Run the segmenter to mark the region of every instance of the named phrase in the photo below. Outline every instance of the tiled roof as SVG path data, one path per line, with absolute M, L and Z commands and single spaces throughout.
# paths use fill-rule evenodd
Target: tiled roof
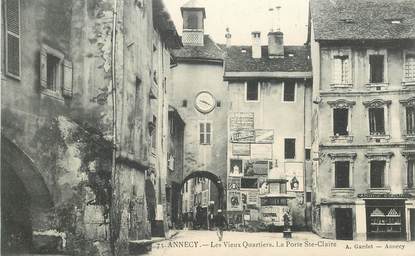
M 403 39 L 415 39 L 415 0 L 311 0 L 310 7 L 312 21 L 316 40 L 380 40 Z M 392 24 L 392 20 L 397 21 Z
M 190 46 L 186 45 L 180 49 L 175 50 L 172 52 L 174 57 L 178 60 L 193 60 L 198 59 L 196 60 L 217 61 L 223 61 L 224 57 L 224 51 L 211 39 L 209 35 L 204 35 L 204 46 Z
M 189 9 L 202 10 L 204 18 L 206 18 L 205 8 L 205 4 L 203 3 L 199 0 L 191 0 L 187 2 L 181 7 L 181 10 L 182 14 L 184 9 Z
M 257 58 L 259 59 L 252 58 L 252 46 L 232 46 L 227 48 L 222 46 L 227 52 L 225 72 L 307 72 L 311 71 L 311 63 L 309 46 L 284 46 L 284 58 L 268 58 L 268 46 L 262 46 L 262 58 Z
M 163 0 L 155 0 L 153 3 L 153 21 L 154 25 L 160 33 L 162 40 L 164 40 L 168 48 L 172 49 L 176 49 L 181 47 L 182 45 L 181 41 L 179 37 L 175 26 L 168 11 L 165 6 Z

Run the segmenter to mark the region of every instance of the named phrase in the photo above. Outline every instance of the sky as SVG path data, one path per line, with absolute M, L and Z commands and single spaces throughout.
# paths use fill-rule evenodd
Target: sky
M 281 6 L 280 13 L 280 24 L 281 30 L 284 34 L 284 44 L 289 45 L 300 45 L 305 43 L 307 35 L 308 11 L 308 0 L 202 0 L 206 9 L 205 33 L 210 35 L 218 43 L 225 43 L 225 28 L 229 27 L 232 37 L 232 44 L 237 45 L 251 45 L 251 31 L 261 31 L 262 44 L 267 45 L 267 35 L 273 25 L 277 19 L 275 14 L 272 16 L 269 7 Z M 165 0 L 164 2 L 175 24 L 180 35 L 182 32 L 182 19 L 180 9 L 188 0 Z M 271 17 L 274 17 L 274 23 L 273 21 Z

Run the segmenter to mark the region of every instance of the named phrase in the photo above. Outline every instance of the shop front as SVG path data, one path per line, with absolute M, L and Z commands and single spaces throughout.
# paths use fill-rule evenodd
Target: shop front
M 366 217 L 366 226 L 367 240 L 407 240 L 407 227 L 406 223 L 407 219 L 406 212 L 406 207 L 407 195 L 403 194 L 365 194 L 363 195 L 358 195 L 365 201 Z

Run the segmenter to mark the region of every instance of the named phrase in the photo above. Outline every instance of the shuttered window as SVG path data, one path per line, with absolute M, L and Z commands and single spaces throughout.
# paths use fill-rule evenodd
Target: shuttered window
M 335 84 L 349 84 L 351 79 L 350 78 L 350 73 L 349 56 L 345 55 L 341 55 L 343 56 L 334 56 L 334 64 L 333 79 Z
M 405 60 L 405 80 L 408 81 L 415 81 L 415 54 L 407 54 Z
M 54 95 L 54 97 L 67 97 L 71 98 L 73 95 L 73 71 L 72 62 L 64 58 L 64 54 L 58 50 L 50 47 L 46 45 L 42 45 L 40 52 L 40 68 L 39 73 L 40 83 L 40 87 L 43 92 Z
M 20 70 L 20 17 L 20 0 L 7 0 L 6 3 L 5 13 L 6 23 L 6 74 L 15 78 L 19 79 L 21 71 Z

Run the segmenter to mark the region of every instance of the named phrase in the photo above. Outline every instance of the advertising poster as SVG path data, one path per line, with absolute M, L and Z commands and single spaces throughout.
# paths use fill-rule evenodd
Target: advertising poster
M 251 144 L 251 159 L 265 159 L 269 160 L 272 159 L 272 153 L 273 151 L 272 144 Z
M 304 191 L 303 181 L 303 168 L 302 164 L 295 163 L 291 163 L 285 165 L 286 178 L 288 179 L 287 187 L 287 191 L 296 192 L 300 192 Z
M 227 207 L 228 211 L 241 211 L 242 209 L 242 200 L 240 191 L 228 191 L 227 202 Z
M 229 177 L 228 180 L 228 190 L 233 190 L 237 191 L 240 190 L 241 186 L 241 178 Z
M 255 132 L 255 143 L 258 144 L 273 144 L 274 142 L 274 130 L 272 129 L 256 129 Z
M 250 156 L 251 154 L 251 144 L 240 144 L 232 143 L 231 148 L 232 146 L 232 155 L 235 156 Z
M 239 177 L 243 176 L 243 161 L 240 159 L 230 159 L 230 167 L 229 176 L 234 177 Z
M 243 165 L 244 167 L 244 176 L 248 177 L 253 176 L 267 176 L 269 171 L 270 163 L 270 161 L 266 160 L 245 160 Z

